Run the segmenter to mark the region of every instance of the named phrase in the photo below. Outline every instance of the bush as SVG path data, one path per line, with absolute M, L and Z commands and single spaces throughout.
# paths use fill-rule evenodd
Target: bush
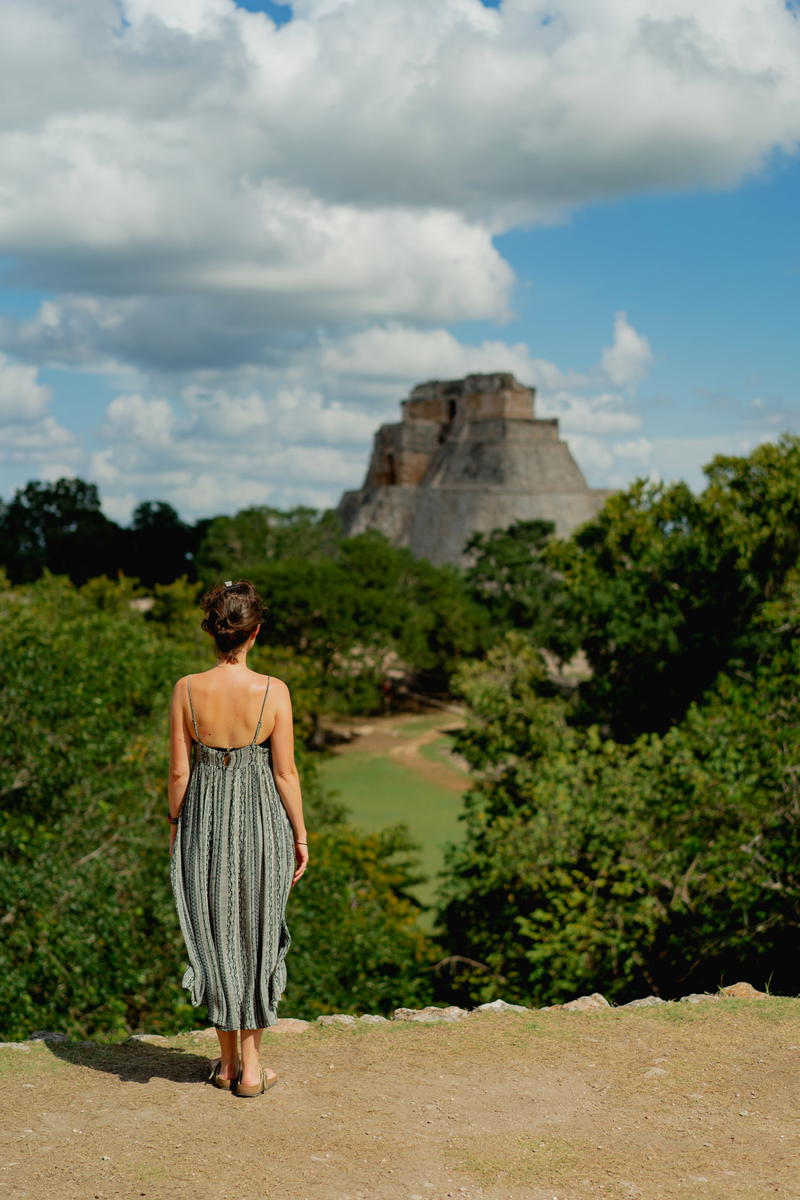
M 490 654 L 488 663 L 465 670 L 460 683 L 473 712 L 459 744 L 478 776 L 466 804 L 467 838 L 449 852 L 440 916 L 441 934 L 453 956 L 480 964 L 454 972 L 456 995 L 475 1001 L 497 995 L 538 1003 L 562 1001 L 580 992 L 599 990 L 620 1001 L 651 990 L 671 997 L 742 977 L 792 994 L 800 990 L 800 970 L 794 950 L 800 930 L 800 653 L 790 647 L 748 678 L 722 676 L 704 704 L 692 706 L 683 721 L 663 735 L 644 735 L 632 744 L 614 743 L 594 727 L 579 730 L 566 723 L 564 702 L 539 695 L 542 667 L 533 651 L 513 637 Z

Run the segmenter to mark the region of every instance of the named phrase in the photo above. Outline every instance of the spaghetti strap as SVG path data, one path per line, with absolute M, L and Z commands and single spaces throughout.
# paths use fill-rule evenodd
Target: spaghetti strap
M 192 719 L 196 740 L 200 742 L 200 738 L 193 703 L 189 676 L 187 679 L 187 689 L 191 713 Z
M 262 702 L 258 723 L 255 730 L 251 744 L 256 744 L 262 726 L 264 710 L 271 682 L 271 677 L 268 677 L 268 681 Z

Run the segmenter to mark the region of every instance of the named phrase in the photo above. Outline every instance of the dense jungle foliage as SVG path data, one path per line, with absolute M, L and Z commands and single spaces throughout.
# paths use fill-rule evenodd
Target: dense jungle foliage
M 508 632 L 483 661 L 464 666 L 455 684 L 471 711 L 459 744 L 477 780 L 465 804 L 466 840 L 451 850 L 442 895 L 439 932 L 454 962 L 451 978 L 456 994 L 469 1000 L 497 995 L 545 1003 L 597 989 L 618 1000 L 653 990 L 670 997 L 743 977 L 783 992 L 800 992 L 800 656 L 800 439 L 786 437 L 743 458 L 717 458 L 707 469 L 708 487 L 696 497 L 683 485 L 636 484 L 608 501 L 598 519 L 549 549 L 548 559 L 562 590 L 544 646 L 565 654 L 583 650 L 592 672 L 571 694 L 553 683 L 539 646 L 521 631 Z
M 270 619 L 252 664 L 282 676 L 292 687 L 315 870 L 292 893 L 289 921 L 294 941 L 285 1012 L 376 1011 L 438 999 L 472 1003 L 496 996 L 543 1004 L 594 989 L 620 1001 L 651 990 L 669 997 L 743 977 L 781 992 L 800 992 L 797 946 L 800 918 L 800 439 L 787 436 L 744 457 L 717 457 L 703 492 L 640 481 L 610 499 L 597 519 L 560 542 L 544 522 L 525 522 L 471 539 L 468 569 L 434 568 L 372 534 L 346 539 L 333 514 L 259 508 L 177 529 L 167 505 L 143 504 L 133 526 L 160 530 L 149 567 L 144 539 L 137 578 L 94 570 L 105 539 L 96 491 L 79 481 L 29 485 L 0 511 L 0 540 L 11 581 L 0 590 L 0 642 L 4 665 L 0 735 L 0 1038 L 25 1037 L 35 1028 L 58 1028 L 82 1036 L 118 1037 L 137 1029 L 172 1031 L 203 1021 L 180 987 L 183 947 L 169 889 L 165 811 L 166 711 L 173 680 L 212 661 L 208 639 L 199 631 L 197 598 L 205 583 L 224 577 L 251 577 L 268 597 Z M 410 690 L 458 694 L 468 710 L 459 745 L 474 778 L 464 806 L 464 839 L 449 850 L 434 940 L 420 933 L 408 890 L 418 876 L 412 832 L 399 827 L 368 837 L 355 832 L 317 785 L 314 747 L 322 718 L 335 713 L 379 711 L 387 670 L 403 678 Z M 588 665 L 578 685 L 555 667 L 568 660 Z M 153 605 L 145 612 L 131 602 L 144 595 Z

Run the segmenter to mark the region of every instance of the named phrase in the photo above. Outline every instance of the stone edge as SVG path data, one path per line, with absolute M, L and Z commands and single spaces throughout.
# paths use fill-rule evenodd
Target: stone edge
M 674 1001 L 666 1001 L 655 995 L 638 998 L 618 1006 L 612 1005 L 600 992 L 582 996 L 561 1004 L 537 1007 L 512 1004 L 500 999 L 481 1004 L 470 1010 L 454 1006 L 428 1006 L 420 1009 L 400 1008 L 393 1010 L 390 1018 L 376 1014 L 353 1015 L 340 1013 L 324 1014 L 312 1021 L 293 1018 L 279 1018 L 269 1032 L 280 1034 L 302 1033 L 313 1026 L 351 1028 L 362 1025 L 374 1025 L 400 1022 L 424 1024 L 453 1023 L 479 1014 L 505 1013 L 512 1012 L 526 1014 L 558 1011 L 601 1012 L 676 1004 L 694 1004 L 730 999 L 765 1000 L 773 997 L 743 981 L 721 988 L 717 993 L 691 993 Z M 0 1042 L 0 1049 L 30 1050 L 33 1046 L 51 1041 L 69 1042 L 68 1035 L 61 1031 L 40 1030 L 33 1033 L 30 1038 L 15 1042 Z M 177 1037 L 211 1037 L 216 1033 L 213 1026 L 205 1029 L 187 1030 L 171 1035 L 140 1033 L 129 1036 L 123 1044 L 134 1042 L 158 1043 L 170 1041 Z M 80 1039 L 73 1044 L 94 1044 Z

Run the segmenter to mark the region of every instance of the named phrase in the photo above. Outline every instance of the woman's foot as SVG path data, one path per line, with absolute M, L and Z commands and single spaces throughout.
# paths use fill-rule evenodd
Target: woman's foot
M 261 1080 L 261 1067 L 259 1062 L 253 1066 L 247 1067 L 243 1067 L 239 1082 L 245 1087 L 252 1087 L 260 1084 Z M 277 1079 L 276 1072 L 269 1068 L 263 1068 L 267 1088 Z
M 237 1060 L 232 1063 L 226 1064 L 222 1063 L 217 1073 L 217 1077 L 221 1080 L 225 1080 L 232 1082 L 236 1077 L 241 1066 Z

